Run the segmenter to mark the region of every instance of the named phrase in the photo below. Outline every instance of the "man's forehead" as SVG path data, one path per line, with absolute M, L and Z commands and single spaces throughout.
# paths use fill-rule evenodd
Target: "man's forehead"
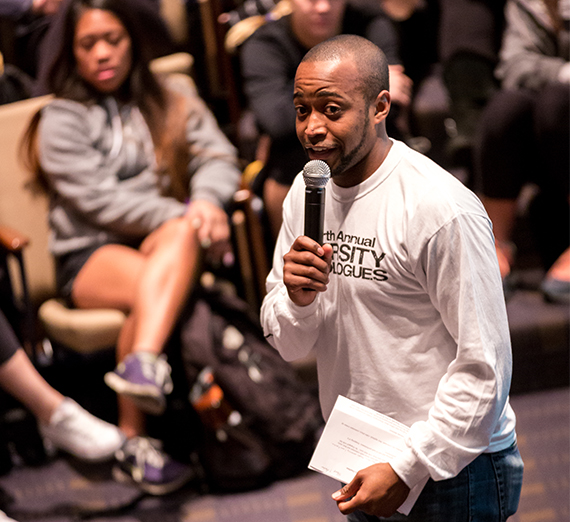
M 331 60 L 302 62 L 299 66 L 295 78 L 295 89 L 302 89 L 321 88 L 326 85 L 336 86 L 335 88 L 345 91 L 350 91 L 358 84 L 359 74 L 354 62 L 340 59 L 335 59 Z

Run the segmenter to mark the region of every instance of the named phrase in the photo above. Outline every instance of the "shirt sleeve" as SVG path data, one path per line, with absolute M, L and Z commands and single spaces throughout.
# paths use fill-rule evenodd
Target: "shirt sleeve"
M 160 195 L 155 174 L 148 168 L 129 178 L 121 179 L 118 175 L 119 164 L 108 160 L 108 154 L 98 141 L 96 129 L 104 125 L 107 117 L 105 111 L 99 106 L 88 108 L 78 103 L 63 101 L 55 101 L 43 109 L 39 132 L 40 161 L 52 189 L 65 205 L 91 224 L 121 235 L 143 237 L 169 219 L 183 215 L 187 207 L 174 199 Z
M 169 81 L 169 87 L 183 95 L 187 100 L 189 111 L 186 133 L 187 140 L 190 148 L 190 162 L 188 168 L 190 179 L 191 188 L 190 192 L 192 200 L 207 200 L 222 207 L 227 205 L 238 188 L 241 176 L 241 172 L 238 166 L 238 157 L 236 149 L 219 127 L 217 121 L 191 83 L 187 81 L 177 81 Z
M 442 227 L 425 245 L 416 269 L 416 276 L 425 287 L 445 326 L 457 345 L 456 355 L 439 383 L 434 402 L 427 419 L 414 423 L 410 428 L 407 451 L 390 463 L 396 472 L 411 488 L 428 474 L 436 481 L 454 477 L 475 458 L 487 449 L 499 419 L 506 407 L 510 385 L 512 360 L 507 316 L 492 235 L 490 222 L 481 215 L 466 214 L 458 216 Z
M 289 250 L 295 239 L 303 233 L 297 229 L 300 222 L 292 223 L 285 219 L 286 216 L 299 216 L 299 209 L 293 209 L 294 201 L 303 201 L 299 198 L 290 196 L 298 185 L 298 179 L 284 201 L 284 221 L 277 240 L 273 261 L 273 266 L 266 283 L 267 294 L 264 299 L 261 310 L 261 321 L 265 337 L 272 346 L 277 349 L 283 358 L 288 361 L 306 357 L 312 350 L 318 338 L 322 315 L 320 304 L 319 293 L 311 304 L 307 306 L 299 306 L 294 304 L 289 297 L 283 281 L 283 257 Z

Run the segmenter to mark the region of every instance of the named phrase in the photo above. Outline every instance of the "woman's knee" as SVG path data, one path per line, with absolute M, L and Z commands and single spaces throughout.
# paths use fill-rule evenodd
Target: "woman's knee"
M 197 230 L 189 220 L 183 217 L 169 220 L 153 233 L 152 238 L 150 235 L 148 243 L 145 239 L 146 246 L 146 250 L 144 243 L 141 249 L 144 253 L 147 249 L 162 248 L 172 248 L 178 250 L 194 250 L 199 248 L 199 244 L 197 234 Z

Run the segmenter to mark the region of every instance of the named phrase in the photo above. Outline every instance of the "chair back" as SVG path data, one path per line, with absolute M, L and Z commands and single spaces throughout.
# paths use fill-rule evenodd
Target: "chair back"
M 33 115 L 53 97 L 48 95 L 8 104 L 0 106 L 0 224 L 13 228 L 26 236 L 30 242 L 24 253 L 30 297 L 35 304 L 55 294 L 55 273 L 53 259 L 48 249 L 49 228 L 47 220 L 48 202 L 46 196 L 33 194 L 26 186 L 32 175 L 24 166 L 19 153 L 21 139 Z

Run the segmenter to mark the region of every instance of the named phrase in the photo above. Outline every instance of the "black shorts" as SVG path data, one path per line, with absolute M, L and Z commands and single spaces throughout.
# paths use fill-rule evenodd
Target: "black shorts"
M 79 272 L 94 252 L 103 246 L 110 244 L 118 244 L 135 249 L 139 248 L 144 238 L 133 238 L 132 240 L 123 242 L 110 242 L 102 244 L 90 246 L 55 258 L 56 280 L 58 295 L 66 301 L 67 306 L 72 307 L 76 306 L 73 302 L 71 294 L 74 282 Z
M 65 300 L 68 306 L 74 307 L 74 305 L 71 294 L 75 278 L 84 265 L 91 256 L 102 245 L 95 245 L 89 247 L 56 257 L 55 261 L 56 277 L 56 284 L 59 296 Z

